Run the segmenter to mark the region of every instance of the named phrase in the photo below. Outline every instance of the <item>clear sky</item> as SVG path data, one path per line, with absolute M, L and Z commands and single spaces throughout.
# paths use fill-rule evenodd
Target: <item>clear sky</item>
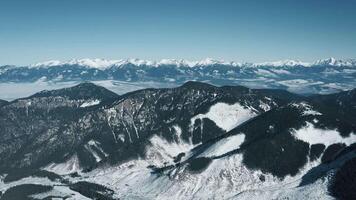
M 218 59 L 253 62 L 270 61 L 284 59 L 297 59 L 307 61 L 329 57 L 344 58 L 356 58 L 356 0 L 240 0 L 96 0 L 0 0 L 0 64 L 10 64 L 23 65 L 52 59 L 65 60 L 76 58 L 104 58 L 109 59 L 136 58 L 156 60 L 164 58 L 172 58 L 198 60 L 208 57 Z

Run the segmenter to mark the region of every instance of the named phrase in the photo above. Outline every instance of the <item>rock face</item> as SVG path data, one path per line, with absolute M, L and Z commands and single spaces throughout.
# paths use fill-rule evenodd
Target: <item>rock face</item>
M 73 199 L 90 198 L 106 195 L 107 199 L 124 198 L 142 198 L 155 199 L 164 198 L 185 199 L 272 198 L 328 198 L 329 181 L 342 164 L 356 155 L 353 145 L 356 141 L 356 90 L 327 95 L 301 96 L 281 90 L 254 89 L 238 86 L 228 86 L 220 87 L 198 82 L 188 82 L 179 87 L 166 89 L 145 89 L 119 96 L 103 88 L 90 83 L 83 83 L 71 88 L 41 92 L 28 97 L 0 104 L 0 168 L 2 180 L 0 190 L 4 192 L 15 186 L 32 183 L 33 179 L 46 179 L 45 186 L 62 182 L 62 186 L 46 188 L 46 194 L 64 197 L 71 191 L 75 194 Z M 47 197 L 41 192 L 33 192 L 38 198 Z M 340 197 L 339 189 L 331 190 Z M 314 189 L 318 189 L 319 194 L 310 191 Z

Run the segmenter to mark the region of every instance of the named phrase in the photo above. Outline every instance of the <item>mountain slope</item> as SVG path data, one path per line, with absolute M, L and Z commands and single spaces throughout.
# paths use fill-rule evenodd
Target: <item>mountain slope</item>
M 73 88 L 41 92 L 27 98 L 16 100 L 1 108 L 1 126 L 4 131 L 2 141 L 6 144 L 2 153 L 7 158 L 17 159 L 20 164 L 11 159 L 12 165 L 21 166 L 31 166 L 39 161 L 35 158 L 51 161 L 45 156 L 53 156 L 48 152 L 53 152 L 57 159 L 63 157 L 58 152 L 71 150 L 68 156 L 76 154 L 84 167 L 92 167 L 105 158 L 115 162 L 144 154 L 144 146 L 152 135 L 158 135 L 169 141 L 177 140 L 190 141 L 195 145 L 222 134 L 247 119 L 278 105 L 287 102 L 282 95 L 274 94 L 263 95 L 263 91 L 252 90 L 242 87 L 224 87 L 220 88 L 206 84 L 189 82 L 180 87 L 171 89 L 148 89 L 127 94 L 117 98 L 117 100 L 86 109 L 83 105 L 89 101 L 107 99 L 112 99 L 115 95 L 91 84 L 82 84 Z M 227 124 L 221 121 L 220 112 L 226 112 L 222 110 L 212 111 L 210 119 L 197 114 L 207 112 L 210 107 L 218 103 L 226 109 L 232 108 L 232 114 L 241 112 L 245 113 L 239 121 L 230 120 Z M 37 141 L 29 145 L 26 151 L 24 141 Z M 47 151 L 40 150 L 28 152 L 34 149 L 39 148 L 47 146 Z M 215 128 L 217 132 L 209 132 L 211 128 Z M 182 136 L 177 138 L 178 131 Z M 14 144 L 8 142 L 14 140 Z M 4 166 L 7 162 L 2 162 Z
M 6 192 L 19 185 L 39 182 L 50 187 L 47 192 L 33 192 L 38 198 L 50 195 L 63 197 L 76 190 L 72 199 L 83 199 L 103 195 L 109 199 L 121 198 L 148 199 L 243 199 L 252 198 L 263 199 L 272 197 L 293 199 L 304 198 L 314 199 L 321 198 L 331 198 L 329 191 L 336 196 L 340 196 L 340 188 L 328 185 L 344 176 L 342 172 L 348 172 L 349 167 L 341 167 L 355 156 L 354 146 L 356 141 L 355 120 L 355 90 L 335 94 L 304 97 L 280 90 L 252 89 L 240 86 L 217 87 L 209 84 L 197 82 L 188 82 L 179 87 L 160 89 L 145 89 L 118 96 L 94 84 L 86 83 L 71 88 L 44 92 L 10 102 L 0 108 L 0 161 L 3 174 L 0 183 L 0 190 Z M 86 102 L 100 99 L 99 104 L 93 105 Z M 340 173 L 334 177 L 334 172 Z
M 0 124 L 1 136 L 0 141 L 2 145 L 0 152 L 2 162 L 0 166 L 3 167 L 10 162 L 12 166 L 25 167 L 26 163 L 41 162 L 48 162 L 47 158 L 42 155 L 56 151 L 53 147 L 54 143 L 62 142 L 62 151 L 71 151 L 71 148 L 67 149 L 63 145 L 67 143 L 67 145 L 79 142 L 72 139 L 79 137 L 83 137 L 74 131 L 62 134 L 67 128 L 70 129 L 74 128 L 69 126 L 77 119 L 82 116 L 91 109 L 90 105 L 99 104 L 102 102 L 110 101 L 118 96 L 110 91 L 90 83 L 84 83 L 72 88 L 50 91 L 44 91 L 29 97 L 13 101 L 0 108 Z M 21 159 L 21 165 L 19 162 Z

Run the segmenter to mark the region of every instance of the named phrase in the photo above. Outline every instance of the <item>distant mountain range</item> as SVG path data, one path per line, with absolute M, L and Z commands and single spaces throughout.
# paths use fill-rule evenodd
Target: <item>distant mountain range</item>
M 131 82 L 155 82 L 180 85 L 187 81 L 192 80 L 210 83 L 217 85 L 242 85 L 253 88 L 266 88 L 283 89 L 298 93 L 329 93 L 352 89 L 356 84 L 356 60 L 338 60 L 331 58 L 329 59 L 321 60 L 311 63 L 290 60 L 274 62 L 256 63 L 241 63 L 220 61 L 209 59 L 194 62 L 185 60 L 164 59 L 160 61 L 151 61 L 135 59 L 121 60 L 87 59 L 70 60 L 66 62 L 56 61 L 51 61 L 25 66 L 0 66 L 0 83 L 16 82 L 19 83 L 49 82 L 84 81 L 94 81 L 107 80 Z
M 105 60 L 107 59 L 74 59 L 69 61 L 61 62 L 63 61 L 53 60 L 44 62 L 30 65 L 32 67 L 47 67 L 65 65 L 75 65 L 84 66 L 92 68 L 106 69 L 114 66 L 118 67 L 126 65 L 144 66 L 152 66 L 156 67 L 168 65 L 172 65 L 178 67 L 198 67 L 212 65 L 224 65 L 231 66 L 248 67 L 271 66 L 277 67 L 294 66 L 302 66 L 307 67 L 324 65 L 331 66 L 341 66 L 356 67 L 356 60 L 352 59 L 344 60 L 337 60 L 333 58 L 318 60 L 312 63 L 305 62 L 292 60 L 285 60 L 272 62 L 252 63 L 245 63 L 229 62 L 207 58 L 207 59 L 199 61 L 192 61 L 181 59 L 163 59 L 159 61 L 153 61 L 137 59 Z
M 356 135 L 356 89 L 327 95 L 300 96 L 283 90 L 269 89 L 252 89 L 241 86 L 227 86 L 219 87 L 199 82 L 188 82 L 176 88 L 146 89 L 118 95 L 102 87 L 86 82 L 70 88 L 39 92 L 31 96 L 10 101 L 0 101 L 0 199 L 9 199 L 185 199 L 334 199 L 351 199 L 355 197 Z

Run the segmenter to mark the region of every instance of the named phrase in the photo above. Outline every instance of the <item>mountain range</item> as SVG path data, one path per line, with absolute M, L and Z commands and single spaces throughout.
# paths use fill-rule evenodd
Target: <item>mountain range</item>
M 242 85 L 251 88 L 259 88 L 282 89 L 301 94 L 307 94 L 318 93 L 322 94 L 339 92 L 352 89 L 356 83 L 356 60 L 351 59 L 347 60 L 337 60 L 333 58 L 321 60 L 310 63 L 299 61 L 289 60 L 273 62 L 255 63 L 244 63 L 228 62 L 210 59 L 206 59 L 201 61 L 193 61 L 170 59 L 164 59 L 160 61 L 150 61 L 137 59 L 117 60 L 91 59 L 79 59 L 62 62 L 60 61 L 50 61 L 24 66 L 16 66 L 8 65 L 0 66 L 0 83 L 25 83 L 46 82 L 53 83 L 74 81 L 78 82 L 85 81 L 101 81 L 105 80 L 116 81 L 122 81 L 130 83 L 136 83 L 140 82 L 143 85 L 154 82 L 167 87 L 171 85 L 177 86 L 191 80 L 209 83 L 216 85 Z
M 198 67 L 210 65 L 227 65 L 245 67 L 273 66 L 275 67 L 292 66 L 301 66 L 308 67 L 324 65 L 333 66 L 341 66 L 356 67 L 356 60 L 352 59 L 342 60 L 338 60 L 334 58 L 330 58 L 318 60 L 314 62 L 310 63 L 297 60 L 284 60 L 271 62 L 253 63 L 249 63 L 247 62 L 243 63 L 233 62 L 235 61 L 227 62 L 222 60 L 218 60 L 207 58 L 203 60 L 197 61 L 192 61 L 181 59 L 163 59 L 159 61 L 155 61 L 136 59 L 107 60 L 105 59 L 87 59 L 74 59 L 67 61 L 61 62 L 63 61 L 53 60 L 47 61 L 30 65 L 30 67 L 47 67 L 65 65 L 76 65 L 102 69 L 109 68 L 114 66 L 118 67 L 130 64 L 132 65 L 139 66 L 145 65 L 146 66 L 152 66 L 156 67 L 168 65 L 172 65 L 178 67 Z
M 42 91 L 33 95 L 11 101 L 0 101 L 0 199 L 216 199 L 351 199 L 355 197 L 356 135 L 356 89 L 323 95 L 319 94 L 305 96 L 278 89 L 253 89 L 242 86 L 216 86 L 201 82 L 189 81 L 178 87 L 170 88 L 151 88 L 139 90 L 120 95 L 89 82 L 85 82 L 70 88 Z

